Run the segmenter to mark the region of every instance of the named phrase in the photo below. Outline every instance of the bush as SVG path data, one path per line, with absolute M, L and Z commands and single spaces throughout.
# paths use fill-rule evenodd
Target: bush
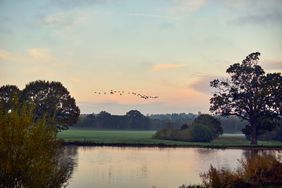
M 212 140 L 213 138 L 213 134 L 212 132 L 207 126 L 203 125 L 193 125 L 191 128 L 180 130 L 169 128 L 162 129 L 156 132 L 153 136 L 153 138 L 158 139 L 174 140 L 181 141 L 185 141 L 204 142 L 208 142 Z
M 221 126 L 221 122 L 214 117 L 210 115 L 206 114 L 202 114 L 198 116 L 192 123 L 192 125 L 204 125 L 208 127 L 212 132 L 213 134 L 213 138 L 216 138 L 223 134 L 223 130 Z
M 256 156 L 248 158 L 244 160 L 240 160 L 241 167 L 239 167 L 236 171 L 232 171 L 225 169 L 217 169 L 211 166 L 208 172 L 201 175 L 203 182 L 204 186 L 210 188 L 208 187 L 215 188 L 213 187 L 220 188 L 224 188 L 228 187 L 233 188 L 244 188 L 266 186 L 271 186 L 282 185 L 282 162 L 278 160 L 275 156 L 269 155 L 265 155 L 261 156 L 257 155 Z
M 259 136 L 259 140 L 271 140 L 282 141 L 282 127 L 277 127 L 271 131 L 268 131 L 263 134 Z
M 208 142 L 212 140 L 213 138 L 213 134 L 212 130 L 208 127 L 204 125 L 198 124 L 197 125 L 193 125 L 191 129 L 192 140 L 196 142 Z
M 60 145 L 56 138 L 57 131 L 55 126 L 46 125 L 46 119 L 40 119 L 34 121 L 32 108 L 31 108 L 26 105 L 19 106 L 11 111 L 8 111 L 4 108 L 2 103 L 0 103 L 0 181 L 0 187 L 62 187 L 70 176 L 72 168 L 68 160 L 60 160 L 59 152 L 61 151 Z
M 169 128 L 166 128 L 162 129 L 156 132 L 153 136 L 153 138 L 160 139 L 165 139 L 172 140 L 176 139 L 177 131 L 176 129 Z
M 176 136 L 176 140 L 183 141 L 191 141 L 193 140 L 193 136 L 191 130 L 189 129 L 186 129 L 182 130 L 178 130 Z

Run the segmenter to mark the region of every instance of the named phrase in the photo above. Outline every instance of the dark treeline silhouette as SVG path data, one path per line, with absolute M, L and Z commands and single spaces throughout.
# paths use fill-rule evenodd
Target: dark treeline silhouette
M 85 128 L 106 129 L 128 129 L 143 130 L 150 129 L 150 119 L 139 112 L 139 111 L 135 110 L 131 110 L 124 115 L 113 115 L 105 111 L 100 112 L 99 114 L 95 114 L 81 115 L 78 122 L 74 127 L 75 128 Z
M 180 129 L 184 124 L 191 125 L 194 119 L 198 117 L 198 115 L 190 113 L 183 113 L 161 114 L 144 115 L 136 110 L 132 110 L 123 115 L 113 115 L 105 111 L 103 111 L 97 114 L 91 113 L 93 114 L 82 114 L 80 115 L 78 123 L 72 126 L 73 128 L 98 129 L 118 129 L 125 130 L 129 129 L 138 130 L 158 130 L 164 128 L 171 128 Z M 240 120 L 239 118 L 235 116 L 225 117 L 215 116 L 221 123 L 224 133 L 241 133 L 242 128 L 245 126 L 245 122 Z

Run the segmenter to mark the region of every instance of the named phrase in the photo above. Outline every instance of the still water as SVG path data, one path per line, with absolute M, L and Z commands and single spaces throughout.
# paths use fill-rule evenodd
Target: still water
M 70 178 L 68 188 L 148 188 L 156 187 L 159 188 L 176 188 L 183 184 L 196 184 L 201 182 L 199 174 L 208 170 L 210 165 L 232 169 L 236 168 L 239 164 L 237 160 L 243 158 L 251 151 L 239 149 L 228 149 L 224 150 L 216 149 L 184 148 L 147 148 L 117 147 L 72 147 L 72 150 L 76 149 L 74 157 L 76 162 L 71 179 Z

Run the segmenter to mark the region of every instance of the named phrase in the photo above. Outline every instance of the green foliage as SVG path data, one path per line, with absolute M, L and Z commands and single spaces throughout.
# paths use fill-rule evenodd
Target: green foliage
M 193 125 L 191 129 L 192 139 L 192 141 L 199 142 L 209 142 L 214 138 L 214 134 L 212 130 L 207 126 L 206 125 L 196 124 L 197 125 Z
M 204 187 L 211 188 L 224 188 L 228 187 L 233 188 L 244 188 L 266 186 L 273 186 L 282 184 L 282 162 L 278 160 L 275 156 L 269 155 L 255 155 L 244 160 L 240 160 L 241 166 L 235 171 L 231 171 L 223 168 L 221 169 L 217 169 L 211 166 L 208 172 L 201 175 L 203 181 Z
M 204 125 L 196 124 L 198 125 L 195 125 L 191 126 L 191 128 L 180 130 L 169 128 L 165 128 L 158 131 L 153 135 L 153 138 L 158 139 L 176 140 L 180 141 L 197 142 L 208 142 L 212 140 L 213 138 L 213 134 L 212 130 L 208 127 Z
M 259 136 L 259 140 L 271 140 L 282 141 L 282 120 L 280 120 L 279 126 L 274 128 L 272 131 L 268 131 L 263 134 Z
M 170 128 L 165 128 L 163 129 L 162 129 L 156 132 L 153 136 L 153 138 L 162 139 L 164 139 L 175 140 L 177 136 L 178 130 Z
M 223 131 L 220 125 L 220 122 L 215 118 L 209 115 L 205 114 L 199 116 L 193 121 L 191 127 L 186 124 L 183 125 L 180 130 L 171 128 L 165 128 L 160 130 L 156 132 L 153 138 L 159 139 L 176 140 L 182 141 L 199 142 L 209 142 L 214 139 L 219 137 L 219 135 L 223 133 Z
M 59 82 L 54 82 L 42 81 L 38 80 L 40 81 L 35 81 L 28 84 L 26 86 L 23 90 L 19 90 L 16 86 L 11 86 L 9 85 L 0 87 L 0 101 L 4 106 L 5 110 L 8 111 L 17 107 L 13 106 L 15 98 L 18 98 L 20 103 L 26 103 L 34 105 L 34 118 L 37 119 L 46 118 L 47 124 L 55 124 L 59 130 L 66 129 L 71 125 L 77 122 L 80 112 L 78 108 L 75 103 L 75 99 L 71 97 L 67 89 Z
M 81 116 L 78 122 L 75 126 L 77 128 L 81 128 L 81 127 L 93 129 L 95 128 L 98 129 L 115 129 L 132 130 L 130 129 L 137 130 L 146 130 L 150 129 L 150 122 L 149 118 L 145 116 L 138 111 L 136 110 L 132 110 L 128 112 L 127 111 L 126 115 L 113 115 L 105 111 L 101 111 L 98 115 L 93 114 L 85 115 Z
M 206 114 L 202 114 L 200 115 L 193 121 L 192 125 L 196 125 L 198 124 L 207 126 L 212 131 L 214 139 L 215 138 L 216 138 L 223 134 L 223 130 L 221 126 L 221 122 L 214 117 L 210 115 Z
M 259 60 L 260 53 L 256 52 L 249 55 L 241 63 L 236 63 L 230 66 L 226 71 L 231 78 L 223 81 L 215 80 L 211 82 L 211 86 L 217 89 L 210 101 L 211 105 L 209 110 L 222 116 L 235 115 L 248 122 L 243 132 L 250 137 L 252 144 L 257 145 L 257 136 L 267 130 L 271 130 L 276 126 L 282 111 L 282 78 L 281 73 L 277 73 L 265 74 L 264 70 L 257 64 Z
M 42 118 L 34 121 L 34 107 L 25 104 L 19 105 L 19 103 L 15 102 L 13 110 L 8 112 L 6 110 L 3 103 L 0 103 L 0 187 L 62 187 L 71 174 L 71 166 L 66 160 L 59 160 L 60 143 L 56 139 L 56 134 L 57 132 L 55 126 L 46 125 L 46 119 Z

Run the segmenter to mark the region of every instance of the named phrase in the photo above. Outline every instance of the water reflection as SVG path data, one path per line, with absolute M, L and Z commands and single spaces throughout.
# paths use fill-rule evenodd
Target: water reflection
M 44 153 L 40 153 L 41 157 L 37 157 L 36 160 L 25 156 L 31 156 L 31 154 L 25 155 L 25 153 L 18 153 L 19 157 L 11 156 L 8 158 L 0 160 L 1 165 L 0 174 L 0 187 L 9 187 L 13 188 L 18 187 L 40 187 L 53 188 L 68 187 L 68 181 L 72 175 L 73 169 L 76 163 L 77 155 L 77 147 L 60 147 L 51 157 L 48 153 L 48 157 L 44 157 Z
M 229 169 L 236 169 L 239 165 L 238 160 L 250 154 L 250 150 L 232 149 L 225 150 L 215 149 L 183 148 L 156 148 L 106 147 L 78 147 L 78 157 L 77 166 L 74 170 L 74 172 L 68 187 L 73 188 L 85 187 L 114 188 L 134 187 L 137 188 L 152 187 L 165 188 L 178 187 L 182 184 L 196 184 L 201 182 L 199 174 L 207 171 L 211 164 L 215 167 L 219 168 L 223 167 Z M 266 150 L 272 152 L 277 155 L 277 151 Z

